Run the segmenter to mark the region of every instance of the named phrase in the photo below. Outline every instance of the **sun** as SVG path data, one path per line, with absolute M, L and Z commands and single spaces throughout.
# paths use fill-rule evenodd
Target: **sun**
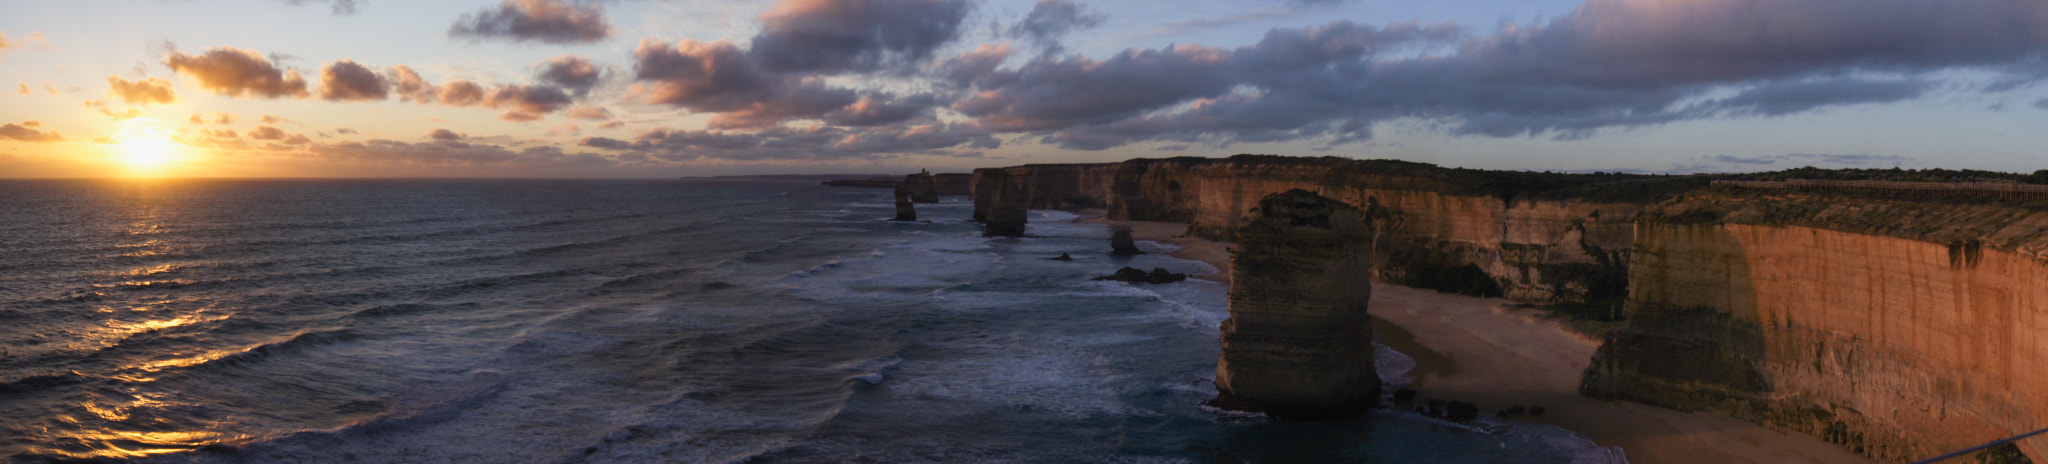
M 115 136 L 117 148 L 115 156 L 118 161 L 137 171 L 154 171 L 174 162 L 179 158 L 178 146 L 170 137 L 167 131 L 152 125 L 153 121 L 147 118 L 137 118 L 123 121 L 123 127 Z

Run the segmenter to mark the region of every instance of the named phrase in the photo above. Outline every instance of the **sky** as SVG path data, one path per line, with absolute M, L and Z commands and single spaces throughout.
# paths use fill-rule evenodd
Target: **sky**
M 390 0 L 86 1 L 9 3 L 0 19 L 0 177 L 663 177 L 740 174 L 958 172 L 978 167 L 1252 153 L 1402 160 L 1484 169 L 1666 173 L 1763 171 L 1797 167 L 1958 168 L 2029 172 L 2048 166 L 2048 2 L 2036 0 L 1181 0 L 619 0 L 394 1 Z

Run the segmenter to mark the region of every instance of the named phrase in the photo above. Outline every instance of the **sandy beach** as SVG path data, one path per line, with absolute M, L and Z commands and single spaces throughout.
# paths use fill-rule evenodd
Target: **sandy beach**
M 1872 463 L 1868 459 L 1811 436 L 1779 432 L 1720 414 L 1683 412 L 1623 401 L 1603 401 L 1580 396 L 1576 391 L 1582 373 L 1598 345 L 1506 300 L 1470 297 L 1392 285 L 1375 283 L 1370 311 L 1376 320 L 1376 340 L 1417 359 L 1414 388 L 1423 396 L 1472 402 L 1489 412 L 1517 405 L 1546 407 L 1547 413 L 1542 417 L 1517 416 L 1512 419 L 1556 424 L 1586 436 L 1602 446 L 1621 446 L 1631 463 Z M 1172 256 L 1206 262 L 1223 272 L 1199 277 L 1227 283 L 1230 271 L 1229 244 L 1187 236 L 1185 224 L 1106 220 L 1098 217 L 1081 221 L 1132 227 L 1134 238 L 1184 247 Z

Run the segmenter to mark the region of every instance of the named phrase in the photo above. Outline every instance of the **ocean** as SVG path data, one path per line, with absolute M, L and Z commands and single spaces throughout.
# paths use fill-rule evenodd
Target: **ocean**
M 1229 462 L 1607 463 L 1612 453 L 1559 428 L 1484 421 L 1464 426 L 1388 409 L 1342 423 L 1293 423 L 1208 408 L 1227 288 L 1205 280 L 1153 285 L 1090 281 L 1121 266 L 1210 274 L 1209 266 L 1156 253 L 1126 258 L 1107 255 L 1109 230 L 1060 211 L 1033 211 L 1027 238 L 983 238 L 964 197 L 917 206 L 922 223 L 896 223 L 888 190 L 821 187 L 810 181 L 430 180 L 0 180 L 0 454 L 14 461 L 127 460 L 146 462 L 936 462 L 1222 463 Z M 1382 348 L 1383 377 L 1400 382 L 1406 357 Z

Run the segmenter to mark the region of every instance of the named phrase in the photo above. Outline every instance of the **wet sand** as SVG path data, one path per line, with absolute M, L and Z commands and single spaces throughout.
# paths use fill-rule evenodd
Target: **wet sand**
M 1460 296 L 1375 282 L 1370 311 L 1375 318 L 1376 341 L 1416 358 L 1418 368 L 1412 373 L 1419 396 L 1473 402 L 1487 413 L 1515 406 L 1543 406 L 1547 411 L 1543 417 L 1517 416 L 1510 419 L 1559 425 L 1588 437 L 1602 446 L 1620 446 L 1631 463 L 1872 463 L 1867 459 L 1811 436 L 1779 432 L 1720 414 L 1683 412 L 1624 401 L 1603 401 L 1579 396 L 1576 387 L 1598 344 L 1539 317 L 1534 309 L 1518 309 L 1508 300 Z M 1172 256 L 1205 262 L 1223 272 L 1195 277 L 1228 283 L 1230 268 L 1228 244 L 1187 236 L 1185 224 L 1110 220 L 1091 218 L 1080 221 L 1132 227 L 1134 238 L 1184 247 Z

